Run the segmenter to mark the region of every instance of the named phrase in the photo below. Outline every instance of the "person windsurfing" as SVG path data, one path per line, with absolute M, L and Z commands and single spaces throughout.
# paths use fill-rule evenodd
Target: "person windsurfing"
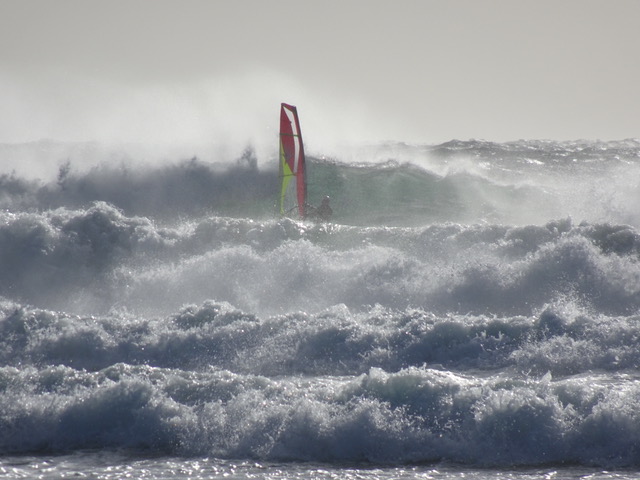
M 330 196 L 325 196 L 322 201 L 319 207 L 310 207 L 309 210 L 311 210 L 309 216 L 313 219 L 317 221 L 326 222 L 330 221 L 333 212 L 331 207 L 329 203 L 330 201 Z

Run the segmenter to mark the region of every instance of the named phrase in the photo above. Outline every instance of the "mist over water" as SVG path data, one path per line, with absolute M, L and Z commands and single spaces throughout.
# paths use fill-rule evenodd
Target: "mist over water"
M 512 142 L 454 141 L 439 145 L 382 144 L 309 157 L 308 176 L 311 204 L 330 194 L 334 215 L 332 224 L 311 224 L 276 217 L 274 205 L 278 184 L 276 163 L 249 148 L 217 157 L 181 157 L 157 163 L 101 159 L 84 168 L 73 156 L 54 153 L 41 179 L 16 171 L 0 175 L 0 454 L 122 449 L 151 454 L 201 456 L 258 461 L 357 462 L 392 465 L 445 461 L 477 467 L 568 465 L 640 468 L 639 378 L 640 356 L 640 141 L 606 142 Z M 4 156 L 44 145 L 3 147 Z M 46 162 L 46 155 L 32 153 L 33 162 Z

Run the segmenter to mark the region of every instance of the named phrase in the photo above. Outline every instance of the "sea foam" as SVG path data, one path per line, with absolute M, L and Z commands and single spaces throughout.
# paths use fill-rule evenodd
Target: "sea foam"
M 391 465 L 457 462 L 476 468 L 490 466 L 571 465 L 638 468 L 640 333 L 640 218 L 637 213 L 638 142 L 453 141 L 439 146 L 391 144 L 353 151 L 344 159 L 309 158 L 310 202 L 329 194 L 335 214 L 332 224 L 315 224 L 273 215 L 276 172 L 249 158 L 218 163 L 192 159 L 154 165 L 103 164 L 82 169 L 65 162 L 54 179 L 25 178 L 15 173 L 0 176 L 0 454 L 38 455 L 92 451 L 272 462 L 325 462 L 326 466 L 357 462 Z

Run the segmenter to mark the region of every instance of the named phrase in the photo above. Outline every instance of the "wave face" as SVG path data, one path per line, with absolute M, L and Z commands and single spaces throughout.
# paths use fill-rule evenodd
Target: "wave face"
M 452 142 L 435 146 L 388 144 L 345 151 L 343 158 L 311 157 L 309 167 L 310 201 L 331 195 L 335 224 L 310 224 L 274 217 L 277 169 L 261 165 L 249 149 L 239 158 L 212 163 L 196 159 L 154 165 L 104 164 L 76 171 L 75 159 L 61 165 L 55 179 L 34 179 L 15 173 L 0 175 L 0 455 L 128 448 L 149 453 L 274 461 L 408 463 L 445 461 L 477 466 L 586 465 L 640 468 L 640 184 L 640 141 L 612 142 Z

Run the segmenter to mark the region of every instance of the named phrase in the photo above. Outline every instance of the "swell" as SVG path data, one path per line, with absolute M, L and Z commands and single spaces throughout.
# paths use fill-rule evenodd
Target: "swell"
M 639 200 L 637 185 L 640 151 L 636 140 L 617 142 L 517 142 L 502 144 L 474 141 L 455 141 L 436 146 L 383 145 L 344 152 L 343 157 L 329 160 L 311 156 L 308 161 L 309 202 L 317 204 L 324 195 L 331 195 L 336 223 L 355 225 L 422 226 L 433 222 L 532 224 L 569 216 L 593 222 L 611 221 L 636 225 L 640 223 L 633 205 Z M 188 160 L 141 165 L 121 161 L 99 164 L 87 169 L 79 159 L 61 164 L 56 179 L 29 180 L 14 173 L 0 175 L 0 208 L 17 211 L 59 208 L 84 208 L 96 201 L 107 202 L 131 216 L 144 216 L 166 222 L 212 214 L 242 218 L 263 219 L 273 217 L 278 182 L 275 159 L 258 159 L 249 147 L 238 160 L 221 157 L 212 162 L 194 158 Z
M 45 307 L 81 313 L 104 312 L 112 308 L 127 308 L 133 311 L 163 313 L 174 311 L 184 303 L 200 303 L 208 299 L 222 300 L 257 314 L 285 313 L 298 310 L 317 311 L 340 303 L 356 309 L 376 304 L 401 309 L 411 306 L 439 313 L 455 313 L 527 315 L 560 298 L 571 298 L 605 314 L 630 314 L 640 308 L 640 236 L 632 226 L 584 223 L 576 226 L 569 220 L 522 227 L 447 224 L 418 228 L 361 227 L 308 225 L 285 220 L 254 221 L 213 216 L 174 227 L 159 226 L 146 217 L 129 217 L 107 204 L 99 203 L 86 210 L 61 209 L 39 213 L 3 213 L 0 228 L 0 296 Z
M 1 303 L 2 363 L 6 367 L 63 365 L 83 370 L 97 371 L 119 363 L 201 371 L 214 367 L 248 375 L 359 375 L 377 367 L 389 372 L 428 365 L 459 372 L 472 371 L 500 372 L 506 369 L 528 375 L 542 375 L 549 372 L 556 376 L 578 375 L 598 371 L 621 372 L 637 369 L 640 365 L 638 314 L 613 316 L 598 314 L 568 301 L 551 304 L 533 316 L 510 316 L 457 314 L 439 315 L 417 308 L 398 310 L 378 306 L 357 312 L 341 304 L 314 314 L 301 312 L 261 317 L 240 310 L 227 303 L 207 301 L 200 305 L 189 305 L 169 316 L 148 317 L 121 312 L 102 315 L 83 316 L 34 308 L 7 301 Z
M 488 466 L 577 463 L 611 468 L 638 465 L 637 437 L 640 425 L 637 413 L 638 318 L 591 318 L 577 312 L 570 316 L 547 310 L 536 321 L 463 317 L 438 319 L 423 312 L 394 313 L 378 309 L 357 316 L 344 309 L 315 316 L 294 316 L 259 319 L 224 305 L 211 304 L 187 308 L 170 318 L 153 320 L 117 318 L 74 318 L 52 312 L 16 308 L 8 317 L 14 331 L 3 331 L 2 338 L 27 336 L 21 343 L 16 337 L 14 363 L 0 368 L 0 453 L 61 452 L 83 449 L 125 448 L 175 455 L 200 455 L 282 461 L 403 463 L 449 461 Z M 15 307 L 3 304 L 5 314 Z

